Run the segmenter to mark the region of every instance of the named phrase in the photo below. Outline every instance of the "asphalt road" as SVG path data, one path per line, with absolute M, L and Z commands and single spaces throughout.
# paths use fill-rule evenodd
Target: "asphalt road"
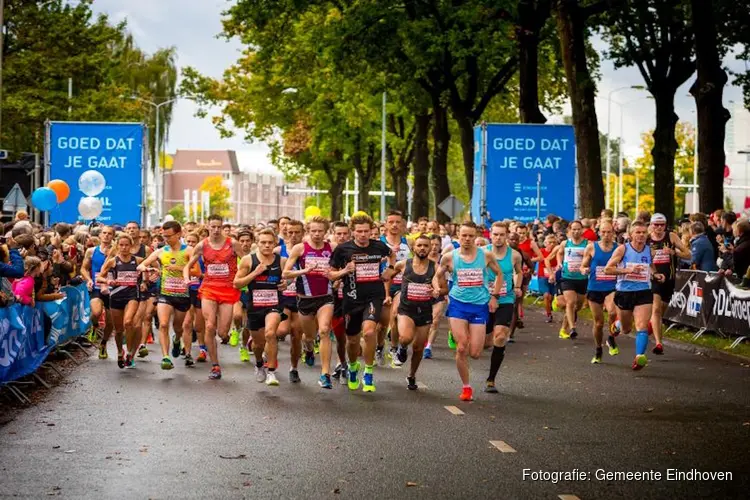
M 750 480 L 747 451 L 750 443 L 750 367 L 669 349 L 663 357 L 651 357 L 647 369 L 632 373 L 633 341 L 621 339 L 621 355 L 591 366 L 590 332 L 575 341 L 557 339 L 556 329 L 543 323 L 541 313 L 529 310 L 525 327 L 508 350 L 500 375 L 500 395 L 477 393 L 474 403 L 459 402 L 460 387 L 452 357 L 442 334 L 434 359 L 424 361 L 417 380 L 424 386 L 415 393 L 405 389 L 406 369 L 376 368 L 377 393 L 350 393 L 344 385 L 325 392 L 316 383 L 319 370 L 301 366 L 302 385 L 287 383 L 288 344 L 282 344 L 281 387 L 269 388 L 254 381 L 252 365 L 240 363 L 235 350 L 222 345 L 224 379 L 209 382 L 205 364 L 186 369 L 180 360 L 172 372 L 161 371 L 154 355 L 139 363 L 136 370 L 119 370 L 113 358 L 101 362 L 93 356 L 45 399 L 0 429 L 0 497 L 131 498 L 484 498 L 621 498 L 746 498 Z M 666 481 L 668 469 L 732 472 L 732 480 Z M 596 478 L 597 469 L 605 473 L 651 471 L 661 473 L 661 480 L 610 480 Z M 580 471 L 589 475 L 577 480 L 532 480 L 524 472 Z M 482 386 L 489 364 L 489 351 L 472 367 L 474 389 Z M 456 416 L 445 407 L 455 406 L 464 413 Z

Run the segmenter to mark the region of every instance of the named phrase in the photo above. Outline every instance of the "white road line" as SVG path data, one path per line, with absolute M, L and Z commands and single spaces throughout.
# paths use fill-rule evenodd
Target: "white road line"
M 457 407 L 455 406 L 445 406 L 444 408 L 454 415 L 464 415 L 464 412 Z
M 490 444 L 496 448 L 503 453 L 514 453 L 517 451 L 505 442 L 501 441 L 490 441 Z
M 425 384 L 421 382 L 417 382 L 417 383 L 418 388 L 425 390 L 429 389 L 427 388 L 429 387 Z
M 557 497 L 561 500 L 580 500 L 580 498 L 578 496 L 570 494 L 562 494 Z

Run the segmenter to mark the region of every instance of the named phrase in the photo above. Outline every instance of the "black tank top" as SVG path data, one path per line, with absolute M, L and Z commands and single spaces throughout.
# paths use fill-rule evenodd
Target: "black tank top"
M 264 272 L 258 276 L 248 285 L 251 307 L 256 308 L 260 308 L 273 307 L 279 305 L 280 293 L 278 286 L 281 281 L 281 277 L 282 271 L 280 263 L 281 257 L 276 253 L 272 264 L 268 266 Z M 251 273 L 261 264 L 256 254 L 252 254 L 252 258 Z
M 646 243 L 652 248 L 653 255 L 652 256 L 654 265 L 657 272 L 664 275 L 667 281 L 673 279 L 676 260 L 676 256 L 667 254 L 664 250 L 668 248 L 674 250 L 675 248 L 671 240 L 671 232 L 667 231 L 663 239 L 656 241 L 649 236 Z
M 146 248 L 144 244 L 141 244 L 137 252 L 136 252 L 133 254 L 137 257 L 144 258 L 147 256 L 146 253 Z
M 137 262 L 135 256 L 131 256 L 130 260 L 126 262 L 122 261 L 119 256 L 115 256 L 115 265 L 112 271 L 113 278 L 116 282 L 115 286 L 111 289 L 110 293 L 111 297 L 120 300 L 136 300 L 139 282 L 139 278 L 140 274 L 137 270 Z
M 403 275 L 403 279 L 401 285 L 401 303 L 405 306 L 423 306 L 433 300 L 431 283 L 435 274 L 436 267 L 434 261 L 428 260 L 427 270 L 425 274 L 416 274 L 412 264 L 414 259 L 407 259 Z

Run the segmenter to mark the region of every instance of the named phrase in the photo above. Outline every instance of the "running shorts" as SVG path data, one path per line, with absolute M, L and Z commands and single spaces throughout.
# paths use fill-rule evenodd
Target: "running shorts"
M 407 316 L 413 320 L 415 327 L 420 327 L 432 324 L 433 317 L 432 314 L 432 302 L 428 302 L 423 305 L 416 305 L 406 306 L 402 303 L 400 303 L 397 311 L 398 315 Z
M 234 288 L 222 287 L 215 287 L 207 286 L 205 282 L 204 282 L 199 291 L 199 296 L 202 300 L 206 300 L 215 302 L 218 304 L 234 304 L 240 300 L 241 291 Z
M 199 292 L 198 288 L 190 288 L 189 291 L 189 295 L 191 306 L 197 309 L 201 309 L 201 301 L 199 296 Z
M 347 336 L 357 336 L 362 330 L 362 325 L 364 321 L 378 322 L 380 320 L 382 308 L 382 299 L 376 298 L 365 303 L 359 304 L 355 304 L 351 306 L 345 317 L 346 323 L 346 332 Z
M 489 311 L 487 304 L 473 304 L 462 302 L 452 298 L 449 302 L 446 313 L 446 317 L 468 321 L 469 324 L 482 324 L 486 325 L 488 321 Z
M 181 312 L 188 312 L 191 306 L 190 297 L 178 297 L 162 295 L 159 295 L 157 299 L 157 304 L 164 304 L 172 306 L 176 311 Z
M 588 279 L 563 279 L 561 283 L 561 287 L 562 291 L 575 291 L 579 295 L 585 295 L 587 290 L 588 283 Z
M 280 306 L 274 306 L 265 308 L 255 309 L 248 313 L 248 328 L 252 331 L 257 331 L 265 328 L 265 319 L 268 314 L 274 313 L 282 315 L 282 321 L 284 318 Z
M 586 296 L 589 301 L 600 305 L 604 304 L 606 297 L 613 293 L 615 290 L 609 291 L 593 291 L 591 290 L 587 292 Z
M 654 280 L 652 284 L 653 295 L 659 295 L 662 301 L 666 302 L 670 301 L 674 291 L 675 287 L 675 280 L 668 280 L 663 283 L 660 283 Z
M 297 297 L 297 308 L 300 314 L 304 316 L 315 316 L 318 310 L 327 305 L 334 305 L 333 295 L 323 295 L 325 296 L 313 297 Z
M 501 326 L 509 328 L 513 319 L 513 316 L 515 312 L 515 304 L 499 304 L 497 309 L 494 314 L 494 327 Z
M 281 306 L 282 305 L 283 309 L 288 310 L 292 313 L 298 313 L 297 296 L 286 296 L 282 295 L 280 301 Z
M 242 306 L 245 310 L 249 310 L 250 308 L 251 296 L 249 292 L 247 291 L 241 291 L 240 297 L 240 301 L 242 305 Z
M 636 306 L 652 304 L 653 298 L 653 293 L 651 289 L 645 290 L 629 292 L 623 292 L 619 291 L 615 292 L 614 302 L 619 309 L 627 311 L 633 311 Z
M 391 285 L 389 288 L 389 295 L 391 298 L 395 298 L 395 296 L 401 292 L 401 286 L 400 284 L 398 285 Z
M 548 294 L 555 295 L 554 285 L 549 283 L 549 281 L 547 278 L 543 278 L 539 277 L 537 282 L 538 284 L 538 290 L 541 295 Z
M 105 309 L 110 309 L 110 294 L 102 294 L 99 289 L 94 288 L 90 294 L 90 301 L 97 300 L 101 300 Z
M 112 297 L 109 302 L 109 309 L 113 310 L 117 310 L 119 311 L 124 310 L 127 306 L 130 301 L 137 302 L 137 297 L 132 297 L 119 299 L 116 297 Z

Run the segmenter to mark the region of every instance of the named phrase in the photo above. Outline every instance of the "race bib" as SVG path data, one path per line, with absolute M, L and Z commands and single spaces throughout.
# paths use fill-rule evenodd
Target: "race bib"
M 495 280 L 488 282 L 488 288 L 491 294 L 494 289 L 496 281 L 496 278 Z M 498 295 L 502 297 L 503 296 L 507 295 L 507 286 L 503 286 L 500 291 Z
M 289 297 L 296 297 L 297 295 L 296 284 L 296 280 L 292 280 L 290 284 L 287 287 L 282 293 L 284 296 Z
M 395 285 L 399 285 L 402 283 L 403 279 L 403 272 L 401 272 L 392 277 L 392 284 Z
M 379 263 L 356 263 L 355 268 L 355 279 L 357 283 L 368 282 L 374 282 L 380 280 L 380 267 Z
M 308 275 L 313 276 L 321 276 L 325 274 L 330 268 L 330 262 L 328 258 L 320 256 L 305 256 L 305 269 L 309 269 L 315 267 L 315 270 L 310 271 Z
M 483 284 L 484 273 L 482 269 L 458 269 L 456 275 L 457 273 L 457 282 L 458 286 L 465 288 L 476 287 L 482 286 Z
M 275 306 L 279 304 L 278 293 L 276 290 L 259 289 L 253 289 L 252 292 L 252 302 L 253 307 L 271 307 Z
M 605 266 L 597 266 L 595 270 L 595 281 L 602 282 L 616 281 L 616 275 L 605 274 Z
M 207 277 L 216 278 L 228 278 L 230 274 L 229 269 L 229 265 L 226 263 L 214 263 L 206 265 L 206 273 Z
M 183 294 L 187 292 L 187 289 L 183 278 L 179 277 L 166 277 L 163 282 L 163 288 L 164 292 L 171 294 Z
M 643 265 L 644 270 L 640 271 L 637 271 L 636 268 L 639 264 L 632 263 L 628 263 L 625 268 L 629 273 L 625 275 L 624 280 L 628 281 L 639 282 L 650 282 L 650 277 L 651 271 L 649 265 Z
M 666 252 L 664 248 L 659 248 L 661 249 L 657 249 L 654 255 L 653 262 L 655 264 L 671 264 L 671 255 Z
M 585 248 L 579 248 L 570 248 L 566 249 L 565 257 L 565 261 L 567 265 L 568 272 L 575 273 L 579 272 L 582 264 L 584 252 Z
M 138 282 L 138 277 L 139 273 L 136 271 L 122 271 L 117 273 L 117 286 L 136 286 Z
M 196 276 L 191 276 L 190 280 L 190 284 L 200 284 L 200 278 Z
M 430 284 L 408 283 L 406 293 L 407 300 L 417 302 L 424 302 L 429 301 L 433 298 Z

